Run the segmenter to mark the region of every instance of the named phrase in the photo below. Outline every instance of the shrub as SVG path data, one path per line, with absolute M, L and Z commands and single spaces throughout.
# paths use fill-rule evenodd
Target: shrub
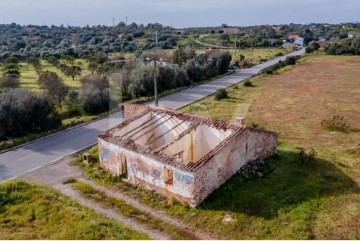
M 273 69 L 266 69 L 265 73 L 268 74 L 273 74 Z
M 298 157 L 298 161 L 299 160 L 301 164 L 304 164 L 306 161 L 308 165 L 309 164 L 314 163 L 314 162 L 316 159 L 317 154 L 316 150 L 312 147 L 310 149 L 307 154 L 305 150 L 305 149 L 301 147 L 297 147 L 298 153 L 297 152 Z
M 69 184 L 75 183 L 78 181 L 74 178 L 70 177 L 70 178 L 65 179 L 63 182 L 64 185 Z
M 288 56 L 285 60 L 285 64 L 288 65 L 295 65 L 298 58 L 297 56 Z
M 248 79 L 244 81 L 244 86 L 249 87 L 253 87 L 253 86 L 252 82 Z
M 80 108 L 83 113 L 90 114 L 96 114 L 107 111 L 109 110 L 111 105 L 112 101 L 109 94 L 109 89 L 106 89 L 101 91 L 92 85 L 84 85 L 80 91 L 79 98 L 79 100 Z
M 219 101 L 219 100 L 223 99 L 228 98 L 228 91 L 227 93 L 226 89 L 218 89 L 215 93 L 215 100 Z
M 339 115 L 335 115 L 330 119 L 325 119 L 321 121 L 321 125 L 324 130 L 333 131 L 345 132 L 349 132 L 350 130 L 350 125 L 344 117 Z
M 4 76 L 6 77 L 1 77 L 0 80 L 0 88 L 16 88 L 18 87 L 20 83 L 18 79 L 14 77 L 8 76 Z
M 305 48 L 305 53 L 312 53 L 313 51 L 313 49 L 308 46 L 308 47 Z
M 14 137 L 19 136 L 31 131 L 39 131 L 49 129 L 55 125 L 61 125 L 55 114 L 55 107 L 46 96 L 34 93 L 30 91 L 17 89 L 11 89 L 10 91 L 0 94 L 0 140 L 9 137 Z
M 218 71 L 218 74 L 225 74 L 227 71 L 229 67 L 232 57 L 229 52 L 226 52 L 221 54 L 217 56 L 216 57 L 216 67 Z

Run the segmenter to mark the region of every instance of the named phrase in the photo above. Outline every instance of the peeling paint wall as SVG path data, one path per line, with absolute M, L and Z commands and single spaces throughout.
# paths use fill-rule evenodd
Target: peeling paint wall
M 243 166 L 248 163 L 259 158 L 264 158 L 270 156 L 275 153 L 277 144 L 277 137 L 275 133 L 251 129 L 247 129 L 238 136 L 230 143 L 223 148 L 222 151 L 216 154 L 206 163 L 196 171 L 195 188 L 196 192 L 192 200 L 192 205 L 195 206 L 201 203 L 204 199 L 233 175 Z
M 114 175 L 120 175 L 122 170 L 120 156 L 122 154 L 126 156 L 127 181 L 132 184 L 136 185 L 140 185 L 156 191 L 168 197 L 174 197 L 183 202 L 191 203 L 191 199 L 194 194 L 194 174 L 186 172 L 162 163 L 137 153 L 99 139 L 98 138 L 98 143 L 100 159 L 100 163 L 103 168 Z M 173 183 L 168 185 L 165 181 L 165 172 L 170 169 L 173 174 Z M 109 154 L 109 156 L 105 158 L 104 152 Z

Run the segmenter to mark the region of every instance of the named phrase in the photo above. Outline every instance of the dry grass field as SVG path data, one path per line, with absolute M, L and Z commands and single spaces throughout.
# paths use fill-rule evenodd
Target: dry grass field
M 281 70 L 281 74 L 259 76 L 251 80 L 256 87 L 245 87 L 241 84 L 229 89 L 229 98 L 217 101 L 210 97 L 184 109 L 184 111 L 209 116 L 215 119 L 234 121 L 235 116 L 245 116 L 247 124 L 279 132 L 279 145 L 277 157 L 271 159 L 267 162 L 272 172 L 265 177 L 252 179 L 243 183 L 236 182 L 239 177 L 235 176 L 211 195 L 203 205 L 217 211 L 220 205 L 226 205 L 237 219 L 245 221 L 239 226 L 233 227 L 231 237 L 290 239 L 360 239 L 360 83 L 360 57 L 340 56 L 310 55 L 293 67 L 286 67 L 287 71 Z M 351 125 L 348 132 L 329 131 L 322 128 L 321 121 L 340 114 Z M 313 147 L 316 152 L 316 160 L 311 163 L 300 163 L 297 147 L 303 147 L 307 153 Z M 228 188 L 233 188 L 231 194 L 227 193 Z M 230 207 L 236 203 L 237 207 Z M 244 214 L 248 219 L 243 219 Z

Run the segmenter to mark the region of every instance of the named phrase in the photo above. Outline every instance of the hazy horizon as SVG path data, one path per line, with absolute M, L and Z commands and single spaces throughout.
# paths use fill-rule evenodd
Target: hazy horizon
M 155 0 L 151 1 L 137 0 L 127 1 L 105 0 L 65 0 L 61 1 L 35 0 L 29 0 L 25 2 L 21 0 L 4 1 L 0 0 L 0 24 L 16 23 L 22 25 L 32 24 L 37 25 L 67 25 L 76 26 L 113 25 L 113 17 L 116 25 L 121 21 L 130 23 L 134 22 L 138 24 L 159 23 L 176 28 L 218 26 L 224 23 L 235 26 L 244 26 L 274 24 L 305 23 L 336 23 L 355 22 L 359 21 L 358 11 L 360 7 L 360 1 L 345 0 L 341 1 L 335 0 L 319 0 L 315 2 L 310 0 L 302 0 L 301 4 L 284 0 L 272 0 L 266 1 L 254 0 L 250 2 L 242 0 L 199 0 L 195 1 L 185 0 Z

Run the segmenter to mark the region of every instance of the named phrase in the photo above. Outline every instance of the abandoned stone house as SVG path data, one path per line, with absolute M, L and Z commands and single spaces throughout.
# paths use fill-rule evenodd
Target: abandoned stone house
M 272 155 L 276 150 L 277 137 L 275 133 L 251 128 L 238 124 L 233 124 L 175 111 L 133 104 L 125 105 L 125 121 L 114 128 L 98 136 L 98 143 L 101 166 L 107 171 L 114 175 L 124 174 L 124 180 L 132 184 L 140 185 L 169 197 L 173 197 L 192 206 L 197 206 L 212 192 L 239 170 L 244 165 L 254 160 Z

